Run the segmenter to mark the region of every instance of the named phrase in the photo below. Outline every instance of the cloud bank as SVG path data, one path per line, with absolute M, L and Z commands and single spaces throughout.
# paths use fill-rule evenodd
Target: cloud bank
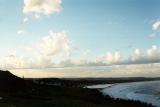
M 27 69 L 36 68 L 43 68 L 70 67 L 85 67 L 104 66 L 109 66 L 124 65 L 128 65 L 143 64 L 147 64 L 160 63 L 160 49 L 158 46 L 154 45 L 150 48 L 145 51 L 144 51 L 140 49 L 135 49 L 135 51 L 128 57 L 124 58 L 121 56 L 123 56 L 120 52 L 108 53 L 105 55 L 98 56 L 93 59 L 90 60 L 86 58 L 87 56 L 84 57 L 83 55 L 75 58 L 72 56 L 67 57 L 69 56 L 67 55 L 73 51 L 69 43 L 70 40 L 67 38 L 66 33 L 62 32 L 57 32 L 59 33 L 54 33 L 50 35 L 43 38 L 42 37 L 42 42 L 39 43 L 40 51 L 39 49 L 38 53 L 35 58 L 30 58 L 22 56 L 18 57 L 17 55 L 9 55 L 5 57 L 1 57 L 0 60 L 0 64 L 1 68 L 11 69 L 22 68 L 29 68 Z M 57 63 L 54 59 L 58 57 L 59 58 L 59 62 Z M 59 57 L 60 55 L 60 59 Z
M 20 69 L 12 70 L 13 73 L 21 77 L 25 76 L 26 77 L 34 77 L 32 78 L 38 77 L 36 78 L 43 77 L 78 77 L 159 77 L 160 73 L 159 68 L 160 70 L 160 63 L 156 63 L 152 64 L 134 64 L 129 66 L 123 65 L 108 66 L 84 67 L 76 67 L 58 68 L 40 69 Z
M 143 63 L 141 64 L 148 63 L 155 63 L 160 62 L 160 48 L 158 46 L 154 45 L 145 52 L 139 49 L 136 49 L 135 51 L 131 56 L 128 62 L 133 63 L 137 63 L 138 64 Z

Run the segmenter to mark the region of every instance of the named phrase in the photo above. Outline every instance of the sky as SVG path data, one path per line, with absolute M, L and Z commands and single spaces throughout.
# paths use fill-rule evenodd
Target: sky
M 0 65 L 0 69 L 5 70 L 9 70 L 18 76 L 31 77 L 133 77 L 137 76 L 152 77 L 156 77 L 160 75 L 160 16 L 159 10 L 160 10 L 160 0 L 91 0 L 18 0 L 14 1 L 4 0 L 0 0 Z

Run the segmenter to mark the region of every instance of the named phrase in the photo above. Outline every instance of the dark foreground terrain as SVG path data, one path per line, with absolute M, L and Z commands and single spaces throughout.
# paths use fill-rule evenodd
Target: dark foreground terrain
M 143 103 L 141 103 L 137 101 L 123 100 L 110 98 L 109 96 L 103 96 L 98 90 L 92 89 L 88 89 L 80 87 L 82 84 L 77 85 L 78 83 L 73 84 L 75 82 L 71 80 L 63 81 L 58 79 L 57 78 L 55 83 L 53 80 L 55 81 L 55 79 L 35 79 L 29 79 L 25 80 L 15 76 L 8 71 L 0 71 L 0 107 L 152 107 L 151 105 Z M 69 85 L 71 81 L 72 85 Z

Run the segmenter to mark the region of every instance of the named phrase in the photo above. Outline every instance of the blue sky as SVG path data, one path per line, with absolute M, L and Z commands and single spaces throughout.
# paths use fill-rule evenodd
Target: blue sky
M 104 63 L 101 65 L 108 65 L 134 64 L 138 64 L 143 62 L 143 64 L 150 63 L 160 63 L 160 53 L 159 42 L 160 38 L 159 34 L 160 24 L 157 24 L 156 29 L 153 29 L 153 25 L 159 22 L 160 18 L 159 12 L 160 8 L 160 1 L 158 0 L 113 0 L 45 0 L 34 0 L 36 1 L 40 1 L 38 6 L 35 1 L 34 5 L 31 4 L 33 0 L 18 0 L 16 1 L 0 0 L 0 33 L 1 37 L 0 42 L 1 43 L 0 48 L 1 53 L 0 54 L 1 57 L 7 57 L 11 55 L 15 57 L 16 62 L 21 63 L 27 63 L 22 61 L 21 61 L 24 57 L 27 59 L 35 59 L 35 60 L 31 62 L 38 63 L 35 56 L 41 56 L 45 63 L 50 63 L 46 68 L 52 65 L 50 62 L 55 63 L 67 62 L 66 66 L 67 65 L 78 65 L 73 62 L 79 62 L 78 66 L 80 65 L 93 65 L 91 66 L 100 65 L 96 63 Z M 50 47 L 55 48 L 55 50 L 49 50 L 45 42 L 44 37 L 50 37 L 46 40 L 50 41 L 49 38 L 53 36 L 57 36 L 57 32 L 66 32 L 59 35 L 65 36 L 65 40 L 54 38 L 51 42 Z M 4 63 L 5 67 L 2 66 L 2 68 L 33 68 L 28 65 L 24 67 L 8 67 L 7 63 Z M 51 5 L 46 4 L 49 7 L 45 8 L 42 5 L 48 2 L 54 3 Z M 67 50 L 72 55 L 65 55 Z M 42 54 L 42 51 L 49 51 L 48 53 Z M 55 41 L 60 41 L 60 45 L 54 45 L 58 43 Z M 24 8 L 26 8 L 28 12 L 24 12 Z M 25 47 L 29 48 L 29 53 L 25 48 Z M 51 8 L 53 6 L 53 10 L 46 10 Z M 24 23 L 24 18 L 28 20 Z M 41 48 L 40 44 L 42 45 L 43 49 L 38 49 Z M 30 3 L 28 7 L 25 4 Z M 34 9 L 36 6 L 39 8 L 34 10 Z M 94 61 L 98 58 L 98 62 Z M 5 58 L 2 62 L 6 61 L 7 62 Z M 51 13 L 44 13 L 48 11 Z M 51 35 L 48 33 L 52 31 Z M 58 12 L 55 10 L 54 9 L 58 9 Z
M 151 45 L 158 44 L 158 39 L 151 39 L 147 37 L 152 33 L 151 25 L 153 21 L 159 19 L 158 11 L 159 9 L 158 0 L 148 1 L 142 2 L 144 1 L 132 0 L 122 0 L 118 1 L 112 0 L 100 0 L 102 1 L 95 0 L 91 0 L 93 1 L 87 0 L 75 1 L 73 0 L 63 1 L 62 6 L 62 11 L 58 14 L 46 16 L 41 19 L 37 21 L 27 23 L 27 25 L 22 25 L 22 21 L 24 16 L 22 12 L 23 6 L 23 1 L 19 1 L 10 3 L 6 0 L 1 0 L 1 25 L 1 29 L 3 29 L 0 33 L 5 36 L 2 37 L 1 41 L 5 46 L 13 40 L 14 44 L 10 44 L 9 48 L 13 46 L 17 47 L 17 40 L 21 41 L 23 38 L 16 37 L 16 33 L 18 29 L 23 29 L 23 28 L 27 29 L 29 37 L 24 37 L 26 42 L 30 41 L 35 40 L 41 36 L 47 35 L 48 30 L 58 31 L 65 30 L 69 31 L 69 37 L 79 46 L 83 49 L 89 48 L 93 51 L 101 53 L 101 52 L 121 50 L 124 51 L 128 50 L 128 45 L 134 45 L 135 48 L 141 48 L 148 49 Z

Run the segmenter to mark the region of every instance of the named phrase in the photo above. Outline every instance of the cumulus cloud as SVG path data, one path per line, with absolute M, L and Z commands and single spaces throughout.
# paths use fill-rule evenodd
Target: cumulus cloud
M 157 47 L 159 46 L 154 45 L 145 52 L 139 49 L 136 49 L 134 53 L 134 55 L 133 53 L 128 61 L 128 63 L 153 63 L 160 62 L 160 48 Z
M 61 5 L 62 1 L 60 0 L 24 0 L 24 4 L 23 13 L 29 15 L 27 14 L 42 15 L 48 15 L 50 14 L 59 12 L 61 9 Z
M 105 55 L 97 56 L 95 60 L 96 63 L 103 62 L 109 64 L 117 64 L 122 62 L 122 56 L 120 52 L 116 52 L 112 53 L 109 52 Z
M 35 65 L 36 68 L 50 68 L 55 67 L 55 65 L 52 61 L 52 58 L 50 57 L 40 55 L 38 56 L 37 57 L 37 58 L 34 65 Z
M 18 56 L 13 54 L 11 54 L 7 56 L 0 57 L 0 68 L 7 69 L 32 69 L 47 68 L 54 67 L 54 63 L 53 63 L 51 58 L 47 57 L 46 57 L 39 55 L 37 57 L 30 59 L 32 58 L 22 56 Z
M 160 61 L 160 48 L 159 48 L 155 45 L 153 45 L 149 50 L 148 48 L 147 55 L 149 60 L 156 61 Z
M 53 56 L 43 55 L 37 55 L 37 57 L 33 58 L 32 59 L 28 57 L 18 56 L 17 57 L 16 52 L 14 52 L 5 57 L 0 57 L 0 68 L 3 69 L 12 69 L 13 72 L 18 75 L 22 76 L 24 75 L 30 77 L 40 77 L 38 76 L 45 77 L 43 76 L 50 77 L 48 76 L 53 77 L 53 76 L 60 77 L 70 77 L 68 76 L 75 77 L 117 77 L 122 76 L 120 77 L 131 76 L 156 76 L 160 74 L 159 67 L 160 69 L 160 49 L 158 46 L 154 45 L 153 46 L 145 51 L 142 50 L 137 48 L 131 55 L 127 60 L 123 59 L 121 54 L 120 52 L 108 53 L 108 54 L 96 57 L 96 59 L 92 61 L 90 61 L 86 58 L 81 57 L 79 58 L 71 59 L 60 61 L 60 63 L 55 64 L 53 58 Z M 39 70 L 45 71 L 44 70 L 47 72 L 39 72 Z M 36 71 L 40 73 L 34 73 L 35 71 L 33 70 L 38 70 Z M 17 70 L 21 71 L 23 68 L 22 72 L 18 72 L 17 71 Z M 87 54 L 82 54 L 83 57 Z M 84 53 L 87 52 L 88 51 L 84 51 Z M 53 72 L 48 72 L 50 71 L 55 71 Z M 24 73 L 23 71 L 27 70 Z M 28 73 L 29 70 L 30 73 Z M 43 75 L 40 74 L 42 73 Z
M 145 56 L 143 51 L 137 48 L 137 50 L 136 48 L 134 52 L 131 56 L 131 59 L 130 60 L 134 62 L 140 60 L 145 59 Z
M 106 60 L 109 64 L 117 63 L 121 62 L 122 58 L 122 54 L 121 56 L 120 52 L 117 52 L 113 53 L 107 53 Z
M 136 64 L 142 64 L 155 63 L 159 63 L 160 61 L 160 48 L 158 46 L 154 45 L 153 46 L 145 51 L 137 48 L 138 49 L 134 49 L 136 50 L 132 53 L 131 54 L 128 58 L 124 59 L 120 53 L 120 52 L 111 53 L 107 53 L 106 55 L 97 56 L 95 59 L 94 63 L 92 63 L 93 65 L 97 63 L 98 65 L 100 64 L 105 65 L 103 64 L 108 65 L 121 65 Z
M 56 33 L 50 32 L 48 36 L 46 36 L 43 38 L 42 39 L 39 45 L 39 50 L 42 55 L 49 56 L 54 56 L 62 52 L 67 55 L 70 55 L 71 51 L 71 46 L 69 38 L 67 36 L 66 32 L 64 31 L 60 32 L 58 32 Z
M 105 60 L 105 56 L 103 55 L 101 55 L 96 57 L 94 62 L 97 63 L 105 62 L 104 58 Z
M 23 30 L 18 30 L 17 33 L 17 35 L 21 36 L 25 34 L 25 31 Z
M 38 47 L 39 51 L 35 50 L 36 56 L 35 54 L 34 58 L 25 57 L 21 56 L 17 56 L 15 52 L 15 54 L 9 54 L 9 55 L 4 57 L 0 57 L 0 67 L 3 68 L 9 69 L 12 68 L 12 69 L 19 68 L 45 68 L 54 67 L 56 66 L 53 61 L 56 55 L 56 58 L 59 57 L 57 58 L 61 57 L 63 61 L 64 59 L 62 58 L 67 57 L 72 53 L 71 41 L 70 43 L 70 41 L 68 37 L 67 38 L 67 33 L 65 31 L 59 32 L 53 33 L 55 32 L 50 31 L 48 36 L 43 37 L 39 43 L 38 42 Z M 22 48 L 28 52 L 31 51 L 37 46 L 33 45 L 28 45 Z
M 157 30 L 160 29 L 160 21 L 157 21 L 153 23 L 152 28 L 153 30 Z
M 45 68 L 64 67 L 86 67 L 106 66 L 126 65 L 130 66 L 136 64 L 147 64 L 160 63 L 160 49 L 158 46 L 154 45 L 152 47 L 145 51 L 142 50 L 137 48 L 128 58 L 124 59 L 121 54 L 120 52 L 108 53 L 105 55 L 98 56 L 94 59 L 88 60 L 90 59 L 86 58 L 86 54 L 83 55 L 83 54 L 79 57 L 78 58 L 68 57 L 67 59 L 59 58 L 62 59 L 58 61 L 58 63 L 54 60 L 55 56 L 56 55 L 60 55 L 58 54 L 64 53 L 68 53 L 68 49 L 69 48 L 67 48 L 67 52 L 65 52 L 66 47 L 66 43 L 67 43 L 67 47 L 70 46 L 68 44 L 68 42 L 63 41 L 62 43 L 60 42 L 61 40 L 58 35 L 58 40 L 57 38 L 57 34 L 53 33 L 53 34 L 50 39 L 41 44 L 42 45 L 41 50 L 43 53 L 36 55 L 36 57 L 31 59 L 31 58 L 21 56 L 19 57 L 15 54 L 11 54 L 6 57 L 1 57 L 0 60 L 0 67 L 3 68 Z M 56 40 L 55 37 L 52 37 L 53 35 L 56 36 Z
M 67 59 L 61 61 L 58 65 L 60 67 L 68 67 L 83 66 L 88 66 L 89 62 L 88 56 L 89 57 L 91 51 L 88 49 L 86 50 L 85 50 L 81 52 L 79 52 L 78 56 L 72 56 Z
M 19 57 L 15 55 L 11 54 L 11 55 L 3 57 L 0 58 L 0 67 L 4 69 L 8 69 L 19 68 L 30 68 L 32 64 L 32 61 L 22 56 Z

